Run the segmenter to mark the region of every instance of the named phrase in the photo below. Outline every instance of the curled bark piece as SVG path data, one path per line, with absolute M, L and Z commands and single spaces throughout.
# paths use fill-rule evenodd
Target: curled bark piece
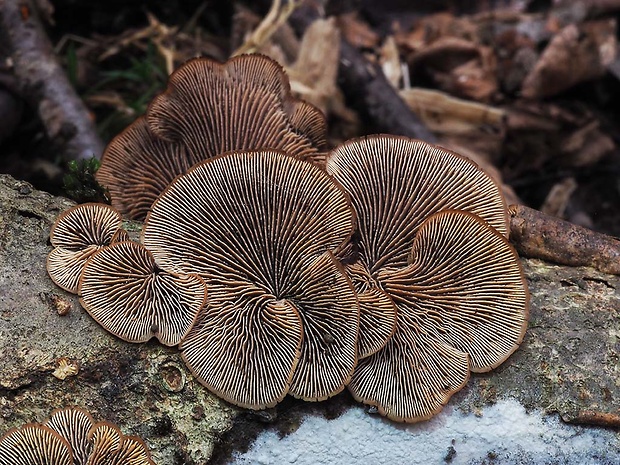
M 561 264 L 573 266 L 590 266 L 605 273 L 620 274 L 620 241 L 614 238 L 551 216 L 546 215 L 536 210 L 520 205 L 511 205 L 509 209 L 510 217 L 510 238 L 519 253 L 524 256 L 532 258 L 538 258 Z
M 14 1 L 0 2 L 0 40 L 7 44 L 13 63 L 13 70 L 18 82 L 18 91 L 37 112 L 51 141 L 58 147 L 67 159 L 86 159 L 94 156 L 99 158 L 103 150 L 103 145 L 96 132 L 88 111 L 74 90 L 53 53 L 52 45 L 46 36 L 30 1 Z

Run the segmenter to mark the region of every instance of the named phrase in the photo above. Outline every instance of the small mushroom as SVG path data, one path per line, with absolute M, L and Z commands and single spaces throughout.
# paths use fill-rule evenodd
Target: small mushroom
M 36 464 L 73 465 L 71 450 L 69 443 L 57 433 L 51 429 L 45 426 L 36 424 L 30 424 L 17 429 L 12 429 L 6 432 L 0 439 L 0 464 L 5 465 L 31 465 Z
M 398 307 L 397 330 L 383 349 L 359 362 L 349 386 L 354 398 L 378 408 L 380 413 L 394 420 L 412 422 L 428 419 L 439 411 L 452 394 L 464 386 L 469 376 L 469 371 L 484 372 L 496 367 L 517 349 L 525 334 L 528 312 L 528 295 L 523 272 L 516 253 L 506 238 L 477 216 L 467 212 L 450 210 L 434 214 L 421 224 L 412 246 L 409 265 L 403 268 L 382 269 L 377 278 Z
M 327 128 L 327 124 L 324 114 L 315 106 L 303 100 L 297 99 L 291 99 L 289 105 L 285 104 L 286 113 L 290 115 L 290 121 L 296 133 L 309 139 L 317 150 L 322 151 L 327 148 L 326 140 Z
M 140 117 L 107 145 L 102 158 L 102 164 L 96 175 L 98 181 L 109 189 L 113 205 L 123 214 L 135 220 L 143 220 L 155 199 L 176 176 L 185 172 L 195 163 L 201 159 L 199 154 L 189 152 L 184 145 L 169 142 L 157 137 L 149 130 L 145 117 Z
M 84 266 L 90 256 L 103 247 L 110 245 L 121 227 L 121 216 L 115 209 L 105 204 L 89 203 L 75 206 L 61 213 L 52 227 L 50 233 L 50 240 L 54 248 L 48 256 L 47 263 L 48 273 L 53 281 L 60 287 L 72 293 L 77 293 L 78 281 Z
M 170 346 L 177 345 L 193 324 L 199 312 L 206 302 L 206 288 L 203 280 L 199 276 L 188 274 L 179 275 L 163 271 L 156 264 L 151 253 L 139 243 L 128 241 L 113 244 L 100 250 L 89 259 L 80 278 L 79 286 L 80 302 L 92 317 L 107 330 L 118 337 L 129 342 L 144 342 L 155 336 L 161 343 Z
M 237 405 L 258 409 L 274 405 L 287 394 L 295 370 L 295 394 L 305 398 L 320 399 L 337 393 L 348 379 L 356 361 L 356 341 L 359 309 L 351 286 L 339 267 L 325 252 L 336 252 L 344 246 L 352 233 L 354 216 L 346 195 L 324 172 L 311 164 L 277 151 L 231 152 L 196 165 L 189 172 L 175 180 L 154 204 L 145 222 L 141 239 L 163 269 L 201 275 L 209 288 L 209 304 L 180 347 L 184 360 L 199 380 L 218 395 Z M 331 316 L 335 317 L 330 329 L 327 322 Z
M 0 439 L 0 465 L 155 465 L 144 442 L 138 438 L 124 436 L 116 426 L 106 422 L 95 423 L 89 413 L 79 408 L 68 408 L 54 411 L 50 419 L 44 424 L 29 424 L 17 429 L 8 430 Z
M 110 423 L 104 422 L 99 422 L 91 430 L 89 434 L 89 439 L 92 444 L 93 449 L 86 465 L 155 465 L 151 458 L 146 444 L 140 438 L 129 436 L 124 436 L 116 426 Z
M 44 425 L 56 432 L 69 443 L 72 453 L 73 463 L 76 465 L 85 465 L 92 450 L 92 445 L 89 439 L 88 435 L 94 424 L 92 416 L 87 412 L 78 408 L 55 409 L 50 418 Z

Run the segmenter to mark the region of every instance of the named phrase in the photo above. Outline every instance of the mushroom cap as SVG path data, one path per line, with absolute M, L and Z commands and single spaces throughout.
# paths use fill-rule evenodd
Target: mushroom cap
M 308 285 L 315 277 L 312 265 L 327 251 L 336 251 L 345 245 L 353 231 L 354 215 L 346 195 L 324 172 L 311 164 L 276 151 L 232 152 L 196 165 L 186 174 L 176 179 L 155 203 L 145 222 L 141 239 L 163 269 L 201 275 L 209 288 L 209 304 L 195 327 L 181 344 L 183 357 L 198 379 L 220 396 L 235 404 L 251 408 L 262 408 L 277 403 L 286 393 L 300 354 L 302 310 L 324 306 L 323 297 L 314 291 L 318 284 Z M 321 284 L 326 289 L 344 287 L 342 273 L 329 261 L 324 267 L 332 269 L 328 282 Z M 313 332 L 305 333 L 303 344 L 312 344 Z M 349 295 L 341 298 L 344 305 L 353 302 L 355 298 Z M 358 322 L 355 318 L 350 329 L 356 334 Z M 347 310 L 354 315 L 359 311 L 355 308 Z M 265 373 L 271 373 L 272 378 L 265 378 Z M 226 350 L 217 349 L 221 344 Z
M 285 104 L 286 111 L 290 116 L 290 120 L 295 132 L 308 138 L 319 151 L 324 151 L 327 147 L 326 137 L 327 131 L 327 123 L 324 115 L 321 110 L 308 102 L 295 98 L 290 98 L 288 105 Z
M 375 135 L 347 141 L 333 150 L 328 156 L 326 169 L 348 192 L 358 217 L 360 258 L 373 277 L 381 267 L 398 267 L 407 265 L 407 260 L 415 235 L 425 218 L 441 210 L 452 209 L 469 211 L 479 216 L 505 236 L 508 230 L 508 217 L 505 204 L 498 185 L 474 163 L 466 158 L 442 148 L 420 141 L 398 136 L 384 135 Z
M 118 427 L 108 422 L 99 422 L 91 430 L 89 434 L 89 439 L 93 445 L 93 450 L 86 465 L 156 465 L 151 459 L 150 454 L 146 445 L 142 440 L 136 437 L 123 435 Z
M 262 55 L 239 55 L 222 64 L 207 58 L 196 58 L 188 61 L 170 76 L 167 90 L 154 99 L 147 110 L 147 119 L 149 127 L 157 136 L 169 141 L 179 141 L 191 151 L 203 160 L 231 150 L 279 149 L 298 157 L 303 158 L 317 151 L 312 141 L 324 140 L 315 133 L 319 127 L 315 120 L 320 116 L 307 104 L 293 105 L 289 83 L 282 67 L 276 62 Z
M 528 295 L 524 277 L 517 254 L 505 238 L 477 216 L 466 212 L 450 210 L 434 214 L 422 223 L 412 245 L 411 264 L 405 268 L 381 270 L 378 277 L 382 286 L 392 298 L 398 308 L 397 329 L 385 347 L 373 355 L 360 361 L 353 375 L 349 388 L 355 398 L 365 403 L 376 405 L 381 413 L 397 421 L 413 422 L 428 419 L 439 411 L 452 394 L 464 386 L 471 371 L 487 371 L 501 364 L 521 343 L 526 328 L 528 312 Z
M 92 450 L 92 445 L 89 439 L 89 432 L 94 424 L 92 416 L 87 412 L 78 408 L 55 409 L 50 418 L 44 425 L 56 432 L 69 443 L 72 455 L 74 465 L 85 465 Z
M 144 116 L 137 119 L 110 142 L 103 153 L 101 166 L 96 174 L 97 180 L 109 190 L 113 205 L 124 215 L 132 219 L 143 220 L 148 212 L 152 204 L 159 195 L 175 177 L 187 171 L 190 167 L 202 158 L 198 154 L 189 152 L 182 144 L 167 141 L 155 136 L 149 129 Z
M 43 464 L 66 465 L 73 465 L 71 450 L 69 443 L 56 432 L 46 426 L 35 424 L 30 424 L 17 429 L 12 429 L 6 432 L 0 439 L 0 464 L 5 465 L 24 465 Z
M 97 179 L 110 190 L 113 205 L 130 218 L 143 220 L 154 200 L 175 177 L 187 171 L 193 164 L 230 150 L 270 148 L 283 149 L 294 155 L 314 161 L 316 152 L 326 149 L 326 121 L 321 111 L 305 101 L 292 97 L 287 77 L 278 63 L 262 55 L 242 55 L 222 64 L 206 58 L 197 58 L 189 61 L 171 75 L 167 91 L 153 101 L 146 116 L 139 118 L 109 143 L 103 155 L 101 167 L 97 173 Z
M 277 296 L 293 270 L 311 263 L 327 250 L 334 252 L 345 246 L 352 233 L 355 221 L 354 214 L 347 196 L 340 186 L 321 170 L 311 164 L 274 150 L 227 153 L 195 165 L 189 172 L 175 180 L 154 204 L 146 219 L 142 233 L 142 242 L 152 253 L 158 265 L 165 269 L 177 272 L 198 274 L 208 282 L 219 279 L 253 282 Z
M 92 203 L 86 203 L 71 208 L 60 214 L 50 231 L 50 241 L 55 248 L 49 254 L 47 260 L 47 267 L 48 273 L 55 284 L 71 293 L 77 293 L 78 281 L 84 266 L 89 257 L 101 248 L 110 244 L 121 226 L 122 220 L 119 212 L 106 204 Z
M 358 358 L 365 358 L 381 349 L 387 342 L 396 330 L 397 308 L 388 294 L 380 288 L 377 282 L 371 277 L 363 264 L 358 263 L 348 264 L 344 266 L 347 275 L 352 282 L 359 301 L 360 311 L 360 324 L 358 342 Z
M 144 342 L 155 336 L 162 343 L 169 346 L 177 345 L 193 325 L 199 312 L 206 302 L 207 293 L 204 281 L 197 275 L 182 275 L 172 274 L 159 269 L 151 253 L 139 243 L 128 241 L 113 244 L 100 250 L 89 259 L 82 273 L 79 284 L 80 302 L 92 317 L 108 331 L 120 338 L 129 342 Z

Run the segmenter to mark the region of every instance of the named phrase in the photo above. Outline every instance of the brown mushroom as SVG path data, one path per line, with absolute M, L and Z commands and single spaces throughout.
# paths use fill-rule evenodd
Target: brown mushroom
M 193 153 L 200 154 L 203 159 L 231 150 L 268 148 L 281 149 L 291 154 L 302 158 L 316 151 L 309 137 L 296 133 L 295 129 L 302 133 L 306 125 L 300 123 L 296 128 L 291 122 L 291 116 L 295 114 L 295 106 L 286 109 L 286 102 L 291 99 L 288 80 L 281 66 L 276 62 L 262 55 L 241 55 L 230 59 L 224 64 L 205 58 L 197 58 L 187 62 L 170 76 L 167 90 L 153 100 L 147 112 L 148 125 L 158 137 L 171 141 L 180 141 Z M 287 110 L 294 112 L 288 115 Z
M 383 347 L 396 330 L 397 309 L 391 298 L 377 283 L 369 274 L 365 266 L 358 262 L 345 265 L 345 270 L 352 283 L 357 294 L 360 308 L 360 324 L 358 342 L 358 355 L 360 359 L 375 353 Z
M 124 436 L 116 426 L 106 422 L 94 424 L 93 420 L 89 413 L 79 408 L 68 408 L 54 411 L 51 417 L 44 425 L 36 424 L 28 424 L 19 429 L 11 429 L 0 438 L 0 464 L 5 465 L 149 465 L 154 465 L 146 446 L 139 438 Z
M 325 149 L 326 124 L 324 115 L 313 105 L 292 97 L 287 77 L 278 63 L 262 55 L 241 55 L 222 64 L 207 58 L 197 58 L 189 61 L 172 74 L 166 91 L 153 100 L 144 119 L 140 118 L 109 144 L 105 151 L 97 179 L 110 189 L 113 204 L 123 213 L 134 219 L 143 219 L 153 201 L 176 176 L 185 172 L 194 164 L 230 150 L 248 150 L 266 148 L 281 149 L 293 155 L 314 160 L 316 155 Z
M 395 310 L 389 304 L 376 282 L 377 273 L 384 267 L 406 267 L 409 251 L 422 220 L 436 212 L 449 208 L 470 211 L 480 216 L 503 234 L 507 234 L 507 214 L 504 200 L 496 183 L 470 160 L 457 154 L 421 141 L 390 135 L 375 135 L 345 142 L 329 154 L 326 165 L 327 172 L 340 182 L 349 194 L 358 218 L 358 228 L 355 243 L 358 253 L 357 271 L 347 264 L 346 269 L 354 284 L 360 300 L 360 358 L 369 355 L 383 346 L 392 334 L 395 326 Z
M 121 216 L 115 209 L 105 204 L 89 203 L 75 206 L 61 213 L 52 227 L 50 233 L 50 240 L 54 248 L 48 256 L 47 263 L 48 273 L 53 281 L 60 287 L 72 293 L 77 293 L 78 281 L 84 266 L 89 257 L 101 248 L 110 244 L 121 227 Z
M 195 273 L 203 277 L 209 289 L 209 304 L 180 347 L 183 358 L 201 382 L 228 401 L 248 408 L 261 408 L 274 405 L 287 393 L 295 368 L 299 373 L 312 372 L 312 377 L 297 380 L 295 393 L 306 398 L 319 399 L 333 394 L 342 388 L 355 364 L 358 307 L 350 284 L 331 258 L 321 258 L 327 252 L 338 251 L 346 243 L 352 232 L 354 216 L 346 195 L 324 172 L 311 164 L 276 151 L 231 152 L 199 164 L 173 182 L 154 204 L 143 229 L 142 240 L 162 268 L 176 272 Z M 318 354 L 320 360 L 310 360 L 316 351 L 326 347 L 318 338 L 331 341 L 324 324 L 328 313 L 338 317 L 333 336 L 343 337 L 334 344 L 343 357 L 338 363 L 329 351 Z M 325 371 L 315 374 L 314 364 L 324 363 Z
M 30 424 L 18 429 L 12 429 L 6 432 L 0 439 L 0 464 L 5 465 L 24 465 L 43 464 L 66 465 L 73 465 L 70 444 L 56 432 L 45 426 L 34 424 Z
M 88 436 L 90 431 L 94 424 L 92 416 L 87 412 L 78 408 L 67 408 L 56 410 L 52 413 L 51 417 L 44 425 L 57 433 L 68 442 L 72 453 L 73 463 L 76 465 L 85 465 L 92 450 L 92 446 Z
M 129 436 L 124 436 L 119 429 L 115 425 L 105 422 L 100 422 L 95 425 L 89 434 L 89 439 L 94 447 L 86 465 L 155 465 L 151 458 L 146 444 L 140 438 Z
M 421 141 L 398 136 L 376 135 L 347 141 L 332 151 L 327 159 L 327 172 L 340 182 L 348 193 L 358 217 L 359 247 L 360 260 L 366 265 L 373 277 L 380 268 L 405 266 L 416 233 L 424 219 L 436 212 L 448 209 L 469 211 L 479 216 L 506 237 L 508 229 L 508 217 L 505 203 L 497 184 L 471 160 L 442 148 Z
M 449 210 L 432 215 L 421 224 L 413 243 L 409 266 L 402 268 L 383 269 L 378 274 L 378 281 L 398 306 L 397 330 L 384 348 L 359 362 L 349 387 L 354 397 L 362 402 L 377 406 L 381 413 L 397 421 L 415 422 L 429 418 L 439 411 L 453 393 L 463 387 L 469 376 L 469 371 L 484 372 L 498 366 L 519 346 L 525 333 L 528 311 L 528 296 L 524 277 L 516 252 L 505 238 L 476 215 L 460 211 Z
M 82 273 L 79 284 L 80 302 L 92 317 L 107 330 L 118 337 L 129 342 L 144 342 L 155 336 L 161 343 L 170 346 L 177 345 L 189 330 L 206 301 L 206 289 L 204 281 L 199 276 L 189 274 L 178 275 L 163 271 L 156 264 L 151 253 L 139 243 L 126 241 L 113 244 L 95 253 L 88 261 Z
M 113 205 L 123 214 L 132 219 L 143 220 L 155 199 L 176 176 L 185 172 L 195 163 L 201 159 L 199 154 L 192 154 L 181 144 L 175 144 L 154 136 L 149 129 L 145 117 L 140 117 L 107 145 L 102 158 L 102 164 L 96 175 L 98 181 L 109 189 Z

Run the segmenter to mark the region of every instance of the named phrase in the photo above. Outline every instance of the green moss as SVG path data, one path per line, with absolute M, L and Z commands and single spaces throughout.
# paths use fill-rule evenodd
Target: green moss
M 93 202 L 110 203 L 110 198 L 107 188 L 103 187 L 95 178 L 95 173 L 99 168 L 101 163 L 98 159 L 94 158 L 82 160 L 73 160 L 68 163 L 68 171 L 63 180 L 63 186 L 66 196 L 79 203 Z

